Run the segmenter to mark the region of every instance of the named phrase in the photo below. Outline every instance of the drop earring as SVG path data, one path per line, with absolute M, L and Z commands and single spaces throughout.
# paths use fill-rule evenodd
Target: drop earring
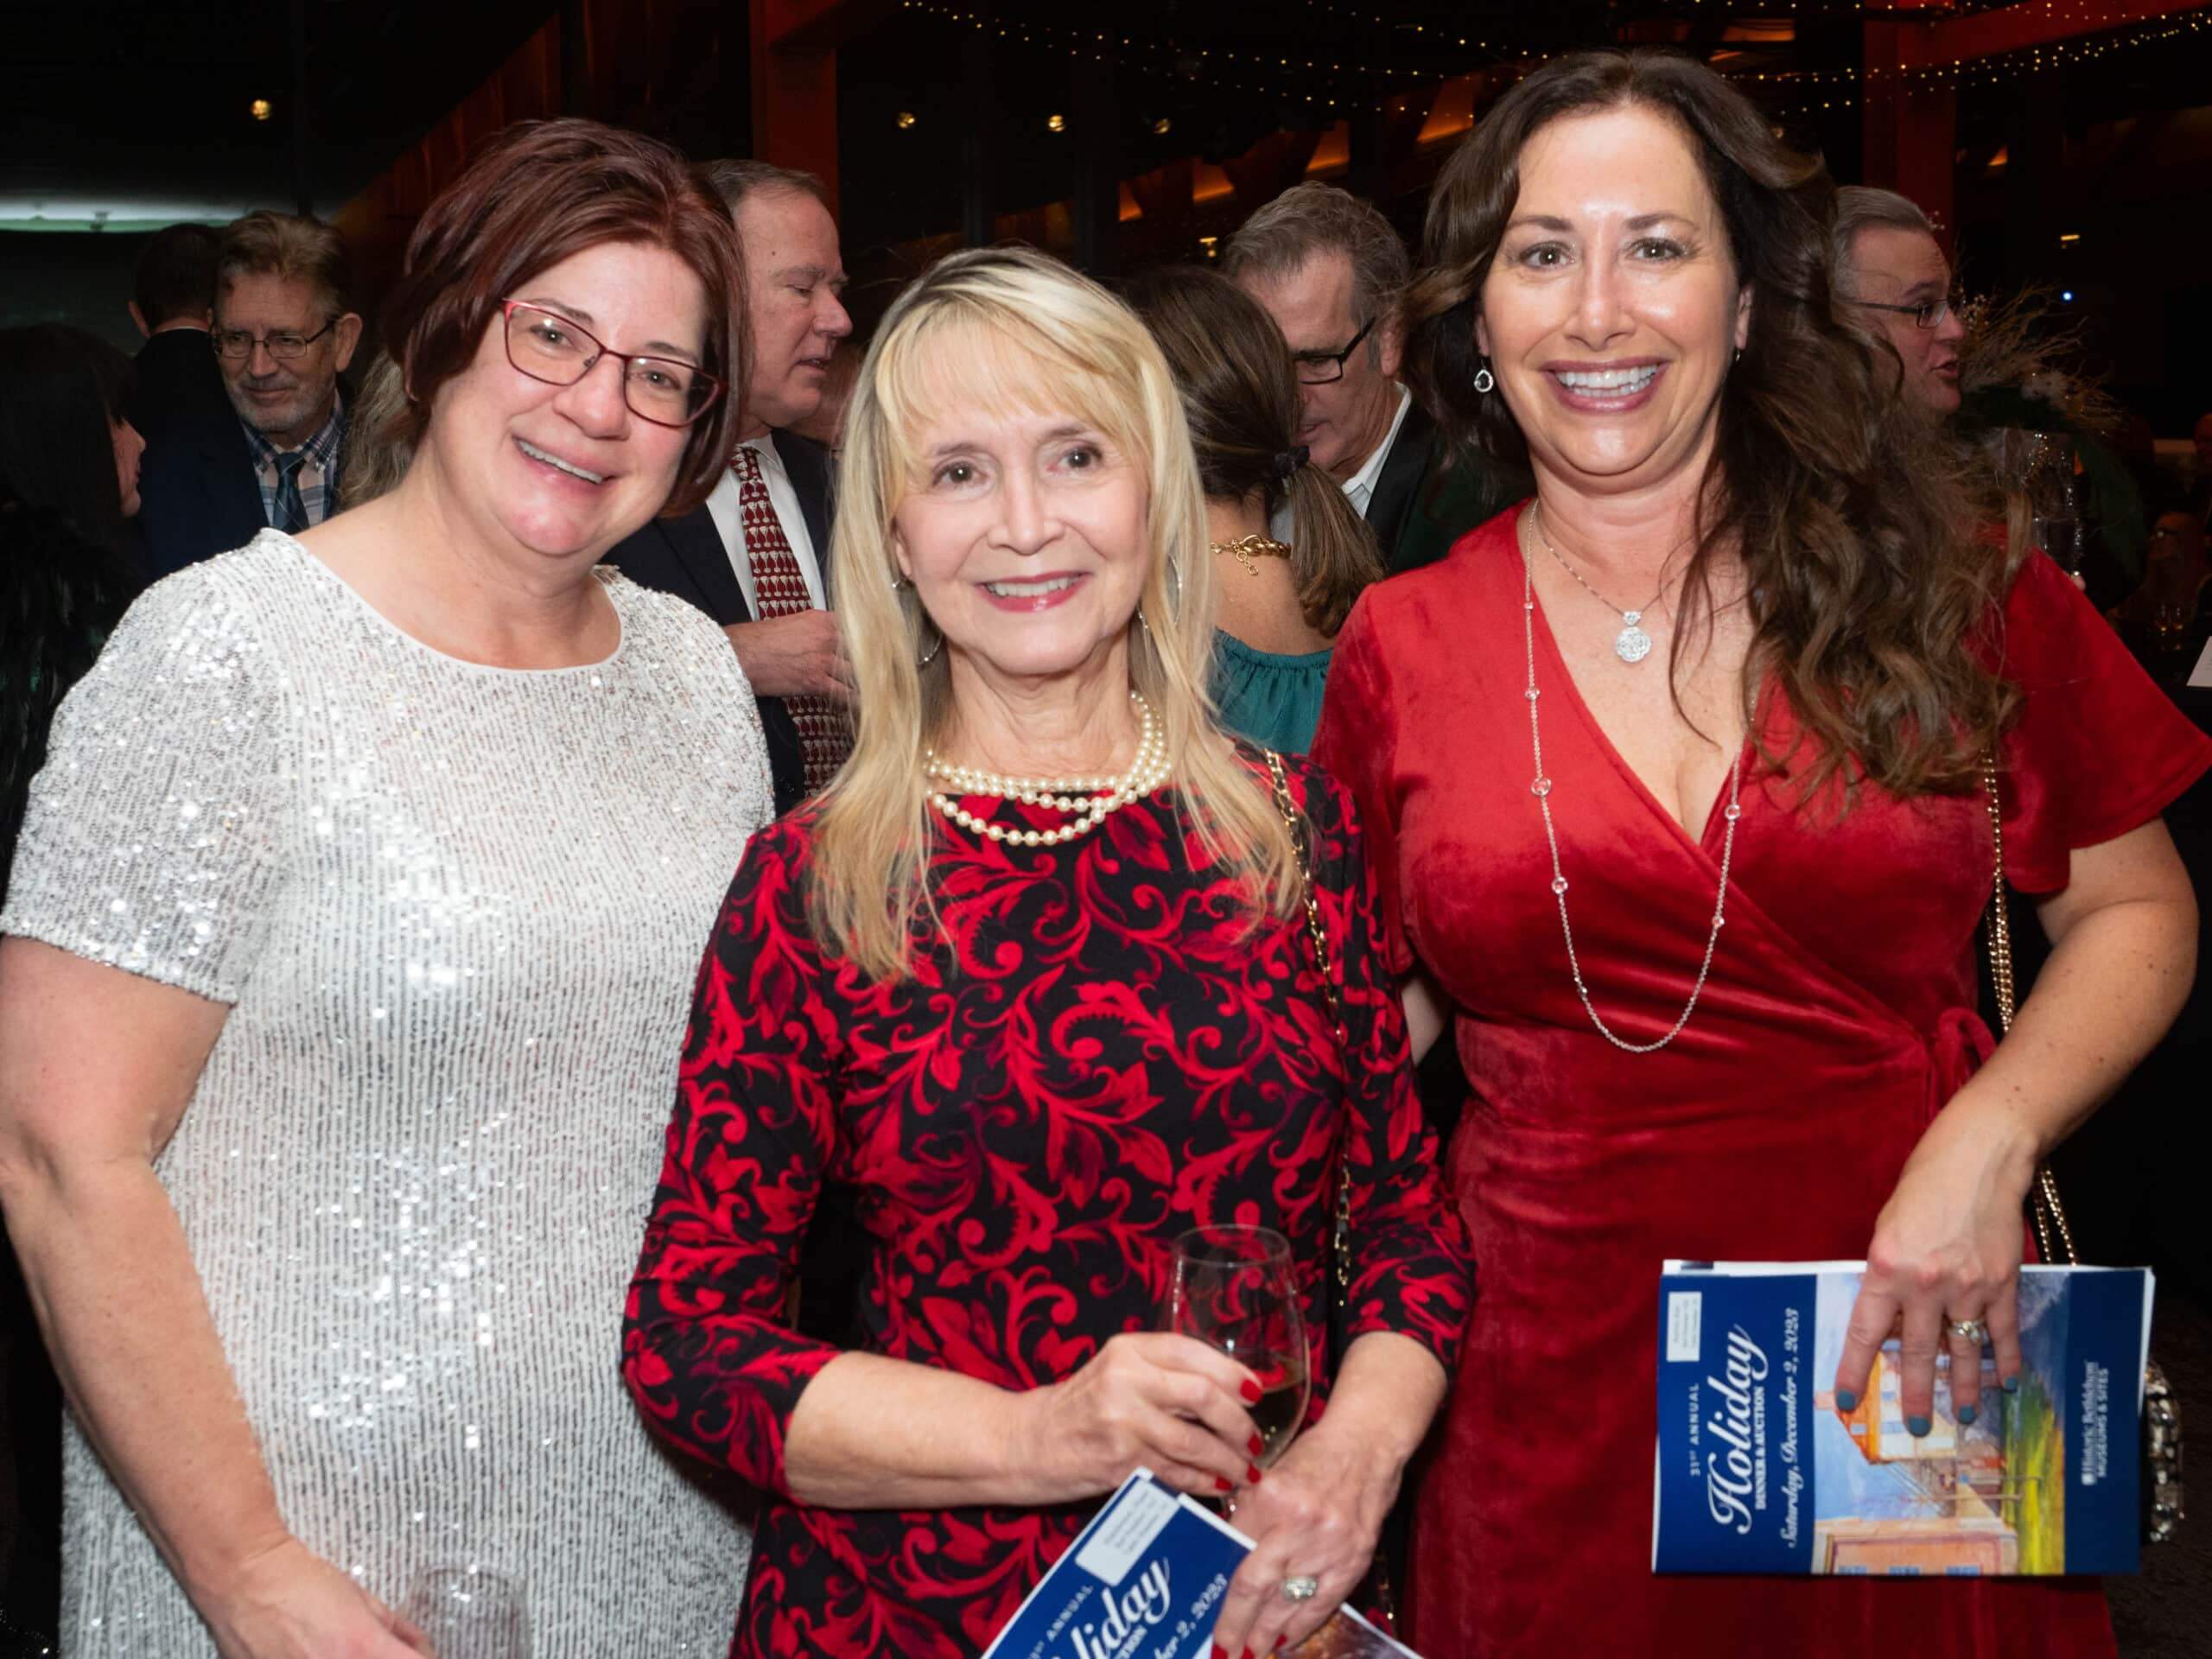
M 1472 378 L 1473 389 L 1480 395 L 1487 395 L 1496 388 L 1496 378 L 1485 359 Z

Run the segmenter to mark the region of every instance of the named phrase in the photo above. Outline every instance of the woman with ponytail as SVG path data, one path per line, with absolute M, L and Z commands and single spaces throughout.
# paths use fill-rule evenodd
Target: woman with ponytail
M 1361 591 L 1386 573 L 1372 533 L 1336 482 L 1315 466 L 1295 441 L 1300 407 L 1291 357 L 1279 329 L 1264 308 L 1227 279 L 1204 269 L 1178 266 L 1150 273 L 1132 286 L 1129 297 L 1166 356 L 1189 423 L 1205 497 L 1210 554 L 1219 604 L 1210 689 L 1225 728 L 1264 747 L 1301 753 L 1311 747 L 1336 633 Z M 1298 531 L 1294 547 L 1269 537 L 1269 516 L 1287 499 Z

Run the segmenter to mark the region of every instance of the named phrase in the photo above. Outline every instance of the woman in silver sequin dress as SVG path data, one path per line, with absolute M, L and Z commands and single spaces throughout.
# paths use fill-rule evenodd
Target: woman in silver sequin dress
M 666 149 L 584 122 L 515 129 L 433 206 L 414 237 L 388 330 L 413 397 L 404 417 L 415 461 L 395 493 L 295 539 L 272 532 L 151 589 L 61 712 L 24 830 L 0 941 L 0 1198 L 71 1399 L 62 1648 L 76 1658 L 403 1659 L 442 1568 L 507 1580 L 526 1599 L 532 1659 L 721 1654 L 743 1585 L 746 1527 L 648 1441 L 615 1370 L 623 1293 L 657 1169 L 695 969 L 741 849 L 769 814 L 769 777 L 753 700 L 722 635 L 704 618 L 594 564 L 655 512 L 702 500 L 727 454 L 743 338 L 734 231 Z

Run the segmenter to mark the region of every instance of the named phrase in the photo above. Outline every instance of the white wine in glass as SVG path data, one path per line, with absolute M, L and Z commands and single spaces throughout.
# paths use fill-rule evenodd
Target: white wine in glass
M 1307 1345 L 1288 1242 L 1279 1231 L 1255 1226 L 1211 1225 L 1187 1231 L 1176 1241 L 1163 1319 L 1164 1328 L 1202 1341 L 1243 1364 L 1258 1380 L 1262 1397 L 1246 1405 L 1263 1444 L 1255 1463 L 1268 1467 L 1287 1448 L 1304 1421 L 1310 1389 Z

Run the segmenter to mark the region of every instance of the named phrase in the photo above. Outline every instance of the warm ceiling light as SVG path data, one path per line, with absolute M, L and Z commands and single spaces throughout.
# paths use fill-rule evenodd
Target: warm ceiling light
M 2072 245 L 2080 242 L 2082 238 L 2081 233 L 2075 232 L 2061 233 L 2058 239 L 2062 245 Z
M 896 116 L 895 124 L 899 130 L 911 130 L 917 124 L 917 116 L 912 111 L 901 111 Z
M 1172 130 L 1172 118 L 1164 116 L 1154 120 L 1152 124 L 1151 131 L 1156 136 L 1167 136 Z
M 249 106 L 251 118 L 257 122 L 265 122 L 270 119 L 273 112 L 273 105 L 268 99 L 254 99 Z
M 1063 114 L 1054 113 L 1048 116 L 1046 122 L 1048 130 L 1057 133 L 1065 130 L 1066 120 Z

